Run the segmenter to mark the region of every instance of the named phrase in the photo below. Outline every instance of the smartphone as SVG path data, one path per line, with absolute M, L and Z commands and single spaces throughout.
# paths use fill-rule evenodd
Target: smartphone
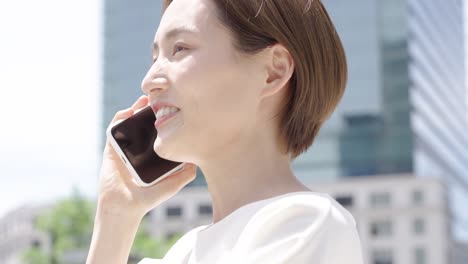
M 181 162 L 176 162 L 164 159 L 158 156 L 154 151 L 153 146 L 157 135 L 157 131 L 154 125 L 156 118 L 154 113 L 150 106 L 148 106 L 136 112 L 133 116 L 120 122 L 116 122 L 108 127 L 106 134 L 109 141 L 123 161 L 136 182 L 141 187 L 148 187 L 153 185 L 170 175 L 182 169 L 185 163 Z

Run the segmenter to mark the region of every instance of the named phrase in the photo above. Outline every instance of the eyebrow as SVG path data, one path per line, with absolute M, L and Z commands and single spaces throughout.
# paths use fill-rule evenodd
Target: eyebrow
M 197 30 L 186 27 L 178 27 L 168 31 L 165 36 L 166 39 L 171 39 L 182 33 L 195 34 L 199 33 L 199 31 Z M 153 42 L 152 49 L 152 56 L 154 55 L 155 51 L 159 49 L 158 44 L 155 42 Z

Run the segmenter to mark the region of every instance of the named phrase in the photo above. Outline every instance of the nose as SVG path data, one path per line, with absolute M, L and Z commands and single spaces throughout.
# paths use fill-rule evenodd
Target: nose
M 166 90 L 167 84 L 166 78 L 160 77 L 145 77 L 142 82 L 141 86 L 142 92 L 148 96 L 155 93 L 160 93 Z
M 164 74 L 159 70 L 163 69 L 161 67 L 157 67 L 154 63 L 143 79 L 141 84 L 141 88 L 142 92 L 148 96 L 153 93 L 158 93 L 162 92 L 167 89 L 168 85 L 167 83 L 167 79 Z

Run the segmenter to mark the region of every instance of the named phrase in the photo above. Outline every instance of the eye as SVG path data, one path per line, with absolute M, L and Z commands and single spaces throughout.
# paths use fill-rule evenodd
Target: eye
M 179 45 L 174 45 L 174 52 L 173 54 L 174 56 L 177 52 L 185 50 L 186 48 Z
M 174 45 L 174 49 L 173 54 L 174 55 L 179 52 L 185 50 L 186 50 L 188 49 L 184 47 L 179 45 Z M 152 58 L 153 65 L 156 62 L 157 58 Z

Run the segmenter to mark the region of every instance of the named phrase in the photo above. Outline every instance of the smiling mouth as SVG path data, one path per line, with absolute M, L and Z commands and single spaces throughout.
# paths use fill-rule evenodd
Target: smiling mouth
M 180 111 L 173 112 L 169 114 L 164 115 L 159 118 L 157 118 L 154 124 L 155 128 L 157 129 L 167 122 L 170 119 L 178 113 L 181 111 L 179 110 Z

